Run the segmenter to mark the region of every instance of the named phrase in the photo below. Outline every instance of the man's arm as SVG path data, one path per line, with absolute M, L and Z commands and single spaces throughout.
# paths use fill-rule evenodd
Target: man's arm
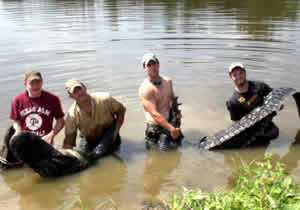
M 238 120 L 238 115 L 239 115 L 237 111 L 239 110 L 239 107 L 234 106 L 230 101 L 226 101 L 226 106 L 230 116 L 230 118 L 232 122 L 232 123 L 236 123 L 240 120 Z
M 54 137 L 61 131 L 65 124 L 64 118 L 63 117 L 58 119 L 57 119 L 54 127 L 48 134 L 42 137 L 42 139 L 49 143 L 49 144 L 53 144 Z
M 113 136 L 113 140 L 115 140 L 119 132 L 121 127 L 123 124 L 125 116 L 126 109 L 125 106 L 114 98 L 110 96 L 109 97 L 109 103 L 110 109 L 112 113 L 112 114 L 116 116 L 116 122 L 114 131 Z
M 73 133 L 71 134 L 65 134 L 65 137 L 63 143 L 63 148 L 66 149 L 72 149 L 75 145 L 76 147 L 76 139 L 77 133 Z
M 180 129 L 178 128 L 176 128 L 169 123 L 157 110 L 155 102 L 153 99 L 154 98 L 151 93 L 142 91 L 140 91 L 139 96 L 140 94 L 140 98 L 145 110 L 150 114 L 157 124 L 166 129 L 169 131 L 173 139 L 176 139 L 181 133 Z
M 77 128 L 74 117 L 71 117 L 70 113 L 68 113 L 65 120 L 65 137 L 63 143 L 63 148 L 68 149 L 70 149 L 76 146 Z
M 13 128 L 15 129 L 16 133 L 22 131 L 22 129 L 21 122 L 17 120 L 16 119 L 13 123 Z

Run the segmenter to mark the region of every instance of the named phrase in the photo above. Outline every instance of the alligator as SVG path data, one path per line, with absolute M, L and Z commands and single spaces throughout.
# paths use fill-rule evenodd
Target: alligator
M 280 87 L 282 88 L 275 89 L 266 96 L 263 104 L 253 110 L 248 114 L 241 119 L 227 128 L 220 131 L 213 135 L 204 137 L 199 141 L 198 147 L 208 150 L 220 149 L 235 148 L 243 147 L 245 145 L 249 146 L 257 141 L 261 141 L 261 138 L 255 138 L 254 133 L 256 128 L 261 128 L 268 124 L 277 113 L 281 109 L 285 102 L 288 96 L 292 95 L 296 102 L 299 116 L 300 118 L 300 92 L 297 92 L 294 88 L 284 87 Z
M 23 166 L 24 164 L 30 167 L 42 177 L 58 177 L 74 173 L 86 169 L 92 165 L 100 158 L 106 155 L 110 145 L 110 142 L 112 142 L 115 125 L 114 124 L 106 129 L 101 138 L 101 142 L 105 142 L 98 145 L 89 153 L 83 153 L 82 151 L 74 149 L 57 149 L 52 145 L 46 142 L 40 137 L 32 133 L 25 131 L 19 132 L 14 136 L 15 131 L 12 125 L 8 130 L 7 134 L 5 137 L 5 143 L 2 150 L 5 151 L 0 154 L 2 157 L 0 160 L 2 168 L 11 168 L 17 166 Z

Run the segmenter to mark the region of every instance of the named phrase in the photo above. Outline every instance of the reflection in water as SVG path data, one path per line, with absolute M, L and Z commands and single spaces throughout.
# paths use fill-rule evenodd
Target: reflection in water
M 157 202 L 159 199 L 160 192 L 162 185 L 169 182 L 168 177 L 179 165 L 181 156 L 181 152 L 177 151 L 167 152 L 161 152 L 154 150 L 148 150 L 146 156 L 147 154 L 145 166 L 142 178 L 143 178 L 144 190 L 144 198 L 147 203 Z
M 79 188 L 80 198 L 84 205 L 88 209 L 98 209 L 101 205 L 101 209 L 113 209 L 117 203 L 108 202 L 111 198 L 116 202 L 121 199 L 120 198 L 119 192 L 122 191 L 123 185 L 127 183 L 128 176 L 128 172 L 126 164 L 116 155 L 105 158 L 98 167 L 94 168 L 90 168 L 87 173 L 80 173 L 79 182 Z
M 264 159 L 264 155 L 266 150 L 266 147 L 258 147 L 260 148 L 239 150 L 232 151 L 228 150 L 229 151 L 224 151 L 224 159 L 227 165 L 231 167 L 232 171 L 232 175 L 227 178 L 228 185 L 229 189 L 235 185 L 236 184 L 236 180 L 239 174 L 239 170 L 243 165 L 243 163 L 248 164 L 255 160 L 256 161 L 261 161 Z
M 254 161 L 262 161 L 264 158 L 265 153 L 267 148 L 265 147 L 259 147 L 261 148 L 243 150 L 233 151 L 225 151 L 223 152 L 225 161 L 232 169 L 232 176 L 228 176 L 228 184 L 230 188 L 235 185 L 236 179 L 239 174 L 239 169 L 242 167 L 243 163 L 249 164 Z M 299 128 L 296 134 L 295 141 L 290 145 L 289 150 L 286 154 L 281 157 L 277 154 L 273 154 L 272 160 L 275 161 L 279 161 L 283 163 L 284 165 L 285 170 L 291 174 L 292 170 L 298 167 L 298 162 L 300 158 L 299 154 L 300 144 L 300 130 Z
M 79 199 L 78 195 L 78 191 L 75 177 L 71 177 L 59 179 L 45 179 L 41 178 L 30 170 L 22 168 L 23 169 L 15 170 L 13 169 L 1 174 L 5 183 L 11 190 L 16 192 L 19 198 L 18 205 L 20 209 L 41 209 L 48 210 L 57 209 L 58 207 L 65 208 Z
M 298 162 L 300 158 L 299 152 L 300 146 L 300 127 L 297 132 L 295 137 L 295 141 L 290 145 L 288 153 L 283 156 L 280 160 L 281 162 L 285 164 L 285 166 L 286 170 L 290 173 L 292 173 L 292 171 L 298 167 Z
M 6 171 L 0 175 L 3 178 L 4 182 L 11 190 L 16 192 L 19 198 L 18 205 L 21 209 L 41 209 L 45 210 L 62 209 L 69 209 L 78 206 L 78 201 L 81 200 L 87 209 L 96 209 L 100 206 L 104 209 L 115 207 L 117 203 L 106 202 L 112 199 L 116 202 L 121 199 L 119 193 L 122 189 L 123 185 L 127 182 L 127 175 L 128 173 L 126 164 L 121 159 L 116 156 L 105 158 L 97 167 L 93 167 L 82 172 L 74 175 L 58 178 L 42 178 L 38 175 L 28 168 L 22 168 L 17 170 L 13 169 Z

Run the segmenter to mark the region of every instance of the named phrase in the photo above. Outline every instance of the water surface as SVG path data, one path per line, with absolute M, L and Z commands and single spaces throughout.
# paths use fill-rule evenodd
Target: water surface
M 81 199 L 88 209 L 108 209 L 113 206 L 123 209 L 141 209 L 145 200 L 154 202 L 167 198 L 171 192 L 179 192 L 182 186 L 190 187 L 195 186 L 205 191 L 212 191 L 218 189 L 229 189 L 234 181 L 233 175 L 240 166 L 240 157 L 248 161 L 262 158 L 265 152 L 274 152 L 286 163 L 289 170 L 295 177 L 300 175 L 298 163 L 300 148 L 293 144 L 300 125 L 294 102 L 290 98 L 285 108 L 275 120 L 281 131 L 280 136 L 266 148 L 214 152 L 200 151 L 192 147 L 185 146 L 178 151 L 164 154 L 145 151 L 143 137 L 145 128 L 143 110 L 138 98 L 138 87 L 145 77 L 141 64 L 141 58 L 145 52 L 154 52 L 160 60 L 160 74 L 172 77 L 176 94 L 182 103 L 183 119 L 182 128 L 187 141 L 194 142 L 205 135 L 211 134 L 231 124 L 225 105 L 226 99 L 232 94 L 233 85 L 227 73 L 228 66 L 235 61 L 243 62 L 247 69 L 247 75 L 249 79 L 265 81 L 273 87 L 289 86 L 299 89 L 300 25 L 299 15 L 300 0 L 248 0 L 244 1 L 230 0 L 191 0 L 187 1 L 155 0 L 84 0 L 80 1 L 68 0 L 0 0 L 0 92 L 1 96 L 0 129 L 1 136 L 11 122 L 8 118 L 12 97 L 24 90 L 23 75 L 27 69 L 37 69 L 42 72 L 44 79 L 44 88 L 57 94 L 61 98 L 65 112 L 71 103 L 64 89 L 64 82 L 73 77 L 80 78 L 88 87 L 89 92 L 106 91 L 125 104 L 127 108 L 125 123 L 121 131 L 123 142 L 120 153 L 116 156 L 103 159 L 96 166 L 78 174 L 57 179 L 42 179 L 28 168 L 1 172 L 0 177 L 0 209 L 80 209 L 77 200 Z M 62 132 L 56 139 L 56 144 L 60 145 L 63 138 Z

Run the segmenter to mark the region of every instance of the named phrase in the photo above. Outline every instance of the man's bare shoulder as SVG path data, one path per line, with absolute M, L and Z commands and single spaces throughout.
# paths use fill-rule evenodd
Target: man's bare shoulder
M 139 96 L 142 97 L 146 97 L 147 95 L 151 95 L 153 91 L 153 89 L 150 84 L 147 78 L 141 83 L 139 90 Z
M 172 79 L 169 77 L 165 76 L 161 76 L 162 79 L 167 82 L 172 82 Z

